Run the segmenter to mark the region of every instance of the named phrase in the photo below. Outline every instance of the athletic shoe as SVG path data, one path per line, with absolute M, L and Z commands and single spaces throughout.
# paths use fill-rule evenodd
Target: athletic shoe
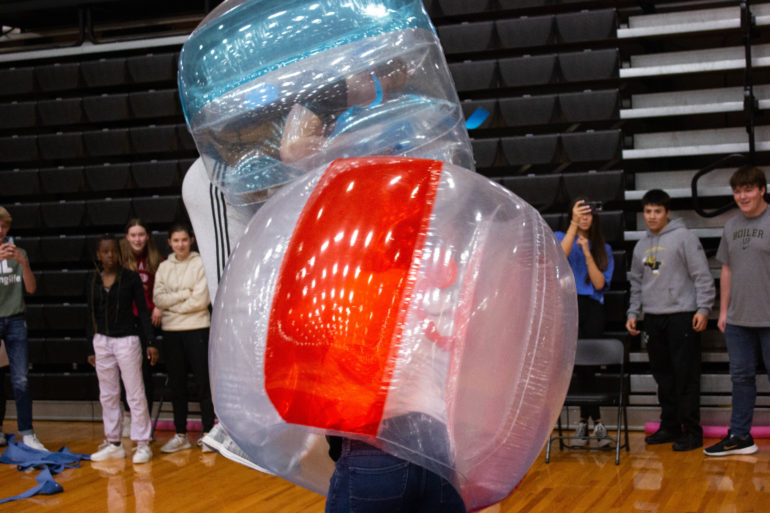
M 165 444 L 161 447 L 160 451 L 163 453 L 174 453 L 183 450 L 191 448 L 192 446 L 189 441 L 186 434 L 177 433 Z
M 682 438 L 682 434 L 667 430 L 662 428 L 657 431 L 649 436 L 645 437 L 645 441 L 648 445 L 652 445 L 676 442 Z
M 581 447 L 585 446 L 587 442 L 588 430 L 586 422 L 581 421 L 576 428 L 574 438 L 572 438 L 571 443 L 572 446 Z
M 126 454 L 122 444 L 115 445 L 107 440 L 100 445 L 99 450 L 91 455 L 91 461 L 103 461 L 113 459 L 125 458 Z
M 749 433 L 741 437 L 734 435 L 728 430 L 728 435 L 718 443 L 709 447 L 704 449 L 704 453 L 709 456 L 723 456 L 733 454 L 740 454 L 744 455 L 756 453 L 759 449 L 754 443 L 752 436 Z
M 688 433 L 683 435 L 675 442 L 674 442 L 672 447 L 673 451 L 681 452 L 693 450 L 703 446 L 703 441 L 702 436 L 698 436 L 693 434 Z
M 1 432 L 0 433 L 0 447 L 7 446 L 7 438 L 5 434 Z
M 122 430 L 122 434 L 121 432 L 122 437 L 126 438 L 130 438 L 131 422 L 131 418 L 130 413 L 123 413 Z
M 153 454 L 151 449 L 149 445 L 145 443 L 146 444 L 138 444 L 135 450 L 132 460 L 133 464 L 141 464 L 149 462 L 152 458 Z
M 594 424 L 592 433 L 592 437 L 598 440 L 598 446 L 602 448 L 609 447 L 614 442 L 608 437 L 608 433 L 606 428 L 600 421 Z
M 40 442 L 34 433 L 28 435 L 24 435 L 22 441 L 27 446 L 37 450 L 44 451 L 48 451 L 44 445 Z
M 202 452 L 205 453 L 216 452 L 210 447 L 204 443 L 203 438 L 208 434 L 205 432 L 201 432 L 197 441 L 197 446 L 200 447 Z

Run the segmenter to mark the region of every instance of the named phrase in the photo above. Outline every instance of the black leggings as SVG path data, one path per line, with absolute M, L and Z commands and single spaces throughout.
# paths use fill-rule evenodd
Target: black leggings
M 578 311 L 579 315 L 578 334 L 578 338 L 603 338 L 605 323 L 604 305 L 593 299 L 588 296 L 582 295 L 578 295 Z M 580 405 L 580 418 L 587 420 L 591 418 L 595 421 L 601 418 L 600 410 L 598 406 L 588 406 Z M 593 367 L 578 367 L 577 372 L 582 379 L 589 379 L 594 373 Z
M 173 414 L 176 433 L 182 434 L 187 432 L 188 397 L 187 388 L 187 365 L 193 371 L 198 388 L 202 422 L 202 432 L 209 432 L 213 426 L 215 417 L 210 388 L 208 368 L 208 328 L 183 331 L 163 331 L 163 339 L 164 359 L 169 378 L 170 387 L 173 394 Z

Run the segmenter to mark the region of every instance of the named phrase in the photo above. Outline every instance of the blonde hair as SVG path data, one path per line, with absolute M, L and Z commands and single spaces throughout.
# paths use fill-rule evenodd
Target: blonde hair
M 0 222 L 6 222 L 10 225 L 12 221 L 12 217 L 11 215 L 4 207 L 0 206 Z
M 123 233 L 127 234 L 129 229 L 135 226 L 139 226 L 143 228 L 148 236 L 145 252 L 147 256 L 147 264 L 149 268 L 149 273 L 154 275 L 163 259 L 156 246 L 154 238 L 149 230 L 142 220 L 138 218 L 131 218 L 128 222 Z M 124 236 L 119 242 L 120 251 L 123 265 L 124 268 L 134 271 L 138 271 L 138 267 L 136 257 L 126 238 Z

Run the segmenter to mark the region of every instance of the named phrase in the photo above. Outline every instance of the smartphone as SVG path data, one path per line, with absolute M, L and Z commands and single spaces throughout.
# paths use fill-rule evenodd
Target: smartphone
M 600 201 L 590 201 L 585 203 L 587 204 L 586 205 L 590 207 L 592 213 L 593 212 L 601 212 L 603 209 L 603 203 Z

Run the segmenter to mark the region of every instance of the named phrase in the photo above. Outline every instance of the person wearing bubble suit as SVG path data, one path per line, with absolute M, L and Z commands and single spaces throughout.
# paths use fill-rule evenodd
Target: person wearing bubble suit
M 252 218 L 229 262 L 215 300 L 211 348 L 213 394 L 218 415 L 249 461 L 310 489 L 325 493 L 332 471 L 323 435 L 343 435 L 349 448 L 360 443 L 379 456 L 386 453 L 436 475 L 440 491 L 454 487 L 470 511 L 503 499 L 523 475 L 550 431 L 566 391 L 574 353 L 576 309 L 572 276 L 547 226 L 530 206 L 492 183 L 451 163 L 472 169 L 471 153 L 458 102 L 435 33 L 419 1 L 369 1 L 353 2 L 226 2 L 192 34 L 180 57 L 180 89 L 187 119 L 212 184 L 236 210 L 247 211 L 273 195 Z M 284 144 L 292 111 L 310 110 L 324 127 L 305 132 L 298 158 L 287 158 L 286 147 L 271 152 L 242 136 L 275 121 Z M 314 101 L 297 100 L 309 86 L 319 94 L 332 82 L 349 84 L 353 76 L 374 88 L 374 97 L 324 119 Z M 289 271 L 292 249 L 328 246 L 342 233 L 348 234 L 351 249 L 323 269 Z M 290 278 L 308 279 L 307 286 L 333 275 L 337 277 L 315 301 L 326 301 L 323 315 L 314 312 Z M 407 81 L 391 89 L 376 70 L 384 63 L 401 69 L 404 62 Z M 435 160 L 395 158 L 332 160 L 367 154 L 416 156 Z M 365 268 L 380 281 L 375 289 L 358 280 Z M 279 51 L 265 43 L 279 40 L 289 46 Z M 317 75 L 317 85 L 293 78 Z M 259 42 L 245 42 L 244 33 L 258 35 Z M 220 68 L 205 58 L 218 52 Z M 338 498 L 333 482 L 328 509 Z M 326 221 L 310 228 L 308 222 L 320 216 Z M 314 31 L 331 20 L 324 36 Z M 258 55 L 249 53 L 250 45 L 264 51 Z M 522 313 L 520 319 L 510 320 L 511 311 Z M 361 223 L 358 231 L 345 220 Z

